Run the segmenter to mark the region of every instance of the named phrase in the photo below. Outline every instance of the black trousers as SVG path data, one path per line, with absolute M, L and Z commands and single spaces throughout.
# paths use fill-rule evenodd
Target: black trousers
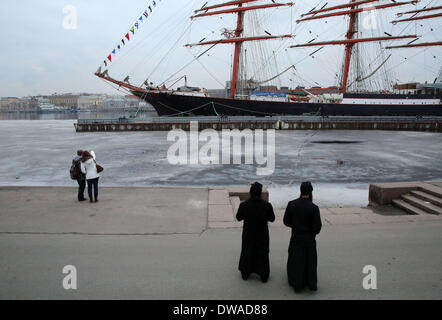
M 98 198 L 98 186 L 99 178 L 94 178 L 96 179 L 91 179 L 87 180 L 88 187 L 88 191 L 89 199 L 92 200 L 92 189 L 94 189 L 94 197 L 96 201 Z
M 78 191 L 78 200 L 81 201 L 85 199 L 84 194 L 85 189 L 86 185 L 86 180 L 77 180 L 79 186 Z

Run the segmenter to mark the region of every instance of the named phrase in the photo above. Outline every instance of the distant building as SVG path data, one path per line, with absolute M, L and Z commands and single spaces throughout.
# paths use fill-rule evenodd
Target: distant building
M 226 98 L 228 97 L 228 93 L 226 89 L 209 89 L 206 91 L 208 96 L 213 97 Z
M 316 88 L 312 88 L 304 89 L 304 91 L 306 91 L 314 95 L 331 94 L 340 94 L 341 92 L 340 88 L 336 87 L 329 87 L 325 88 L 317 87 Z
M 417 87 L 417 93 L 420 94 L 440 95 L 442 94 L 442 83 L 435 83 L 431 84 L 418 84 Z
M 126 105 L 126 100 L 125 98 L 120 96 L 115 96 L 117 97 L 108 97 L 104 100 L 103 109 L 106 110 L 120 109 L 124 109 Z
M 430 83 L 432 84 L 424 83 L 416 83 L 396 84 L 393 89 L 395 93 L 402 94 L 424 94 L 435 95 L 442 94 L 442 83 L 438 82 L 440 83 Z
M 68 109 L 73 108 L 78 108 L 78 102 L 80 95 L 69 94 L 65 94 L 63 95 L 55 95 L 49 96 L 49 100 L 50 104 Z
M 416 94 L 417 90 L 417 87 L 418 83 L 407 83 L 405 84 L 397 84 L 393 87 L 394 93 L 401 94 Z
M 0 108 L 6 108 L 11 104 L 19 101 L 19 98 L 15 97 L 4 97 L 0 98 Z
M 126 102 L 126 106 L 129 107 L 134 107 L 138 108 L 141 101 L 140 100 L 137 96 L 133 95 L 127 95 L 125 96 Z
M 103 108 L 104 106 L 105 96 L 103 95 L 82 95 L 78 97 L 78 110 L 86 111 L 87 110 L 98 110 Z
M 25 98 L 7 97 L 5 98 L 1 98 L 0 101 L 0 111 L 3 112 L 38 112 L 38 110 L 39 104 L 37 99 L 33 98 Z
M 277 86 L 260 86 L 259 91 L 264 92 L 277 92 L 279 91 Z

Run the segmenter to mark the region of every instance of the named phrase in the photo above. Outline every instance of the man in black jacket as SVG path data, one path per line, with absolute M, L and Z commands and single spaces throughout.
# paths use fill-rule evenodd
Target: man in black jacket
M 251 187 L 250 192 L 250 199 L 240 204 L 236 217 L 238 221 L 244 221 L 242 237 L 242 247 L 239 265 L 239 269 L 244 280 L 248 279 L 251 273 L 259 274 L 263 283 L 267 282 L 270 274 L 269 251 L 269 235 L 268 222 L 275 222 L 275 215 L 271 204 L 261 198 L 262 190 L 263 186 L 256 181 Z
M 292 229 L 292 233 L 288 253 L 287 271 L 289 284 L 294 288 L 295 292 L 299 293 L 306 287 L 313 291 L 317 291 L 317 262 L 316 237 L 321 231 L 322 226 L 319 208 L 313 202 L 313 195 L 312 197 L 313 188 L 311 182 L 304 182 L 301 186 L 301 196 L 299 199 L 289 202 L 284 215 L 284 224 Z
M 81 168 L 81 157 L 83 153 L 82 149 L 77 151 L 77 156 L 74 157 L 72 163 L 75 167 L 76 171 L 76 179 L 79 186 L 78 193 L 78 201 L 82 202 L 87 200 L 84 196 L 85 189 L 86 183 L 86 178 L 85 174 L 82 173 Z

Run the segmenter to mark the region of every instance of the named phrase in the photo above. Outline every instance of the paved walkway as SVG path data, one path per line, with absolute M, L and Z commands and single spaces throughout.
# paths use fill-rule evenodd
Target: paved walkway
M 277 212 L 278 219 L 271 229 L 271 278 L 266 285 L 257 280 L 243 282 L 237 269 L 241 239 L 241 229 L 229 226 L 210 228 L 209 208 L 211 201 L 208 189 L 142 189 L 122 188 L 102 189 L 101 203 L 95 204 L 75 202 L 75 189 L 63 188 L 0 188 L 0 299 L 442 299 L 442 259 L 440 253 L 442 242 L 442 218 L 435 216 L 418 218 L 411 216 L 387 216 L 362 208 L 322 209 L 324 228 L 318 239 L 319 265 L 319 293 L 295 295 L 287 284 L 285 267 L 290 230 L 281 226 L 282 211 Z M 62 268 L 67 265 L 75 265 L 78 273 L 78 291 L 65 291 L 62 287 Z M 378 273 L 378 290 L 367 291 L 362 288 L 362 268 L 367 265 L 375 265 Z
M 73 233 L 84 234 L 150 234 L 201 233 L 207 228 L 207 221 L 208 190 L 199 188 L 100 188 L 99 203 L 91 203 L 87 201 L 80 203 L 76 200 L 76 188 L 30 188 L 8 187 L 0 189 L 0 233 L 38 233 L 61 234 Z

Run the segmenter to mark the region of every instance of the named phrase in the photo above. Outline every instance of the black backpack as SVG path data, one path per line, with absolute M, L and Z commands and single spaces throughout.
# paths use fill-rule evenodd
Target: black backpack
M 77 180 L 78 178 L 78 161 L 73 161 L 70 169 L 70 176 L 72 180 Z

